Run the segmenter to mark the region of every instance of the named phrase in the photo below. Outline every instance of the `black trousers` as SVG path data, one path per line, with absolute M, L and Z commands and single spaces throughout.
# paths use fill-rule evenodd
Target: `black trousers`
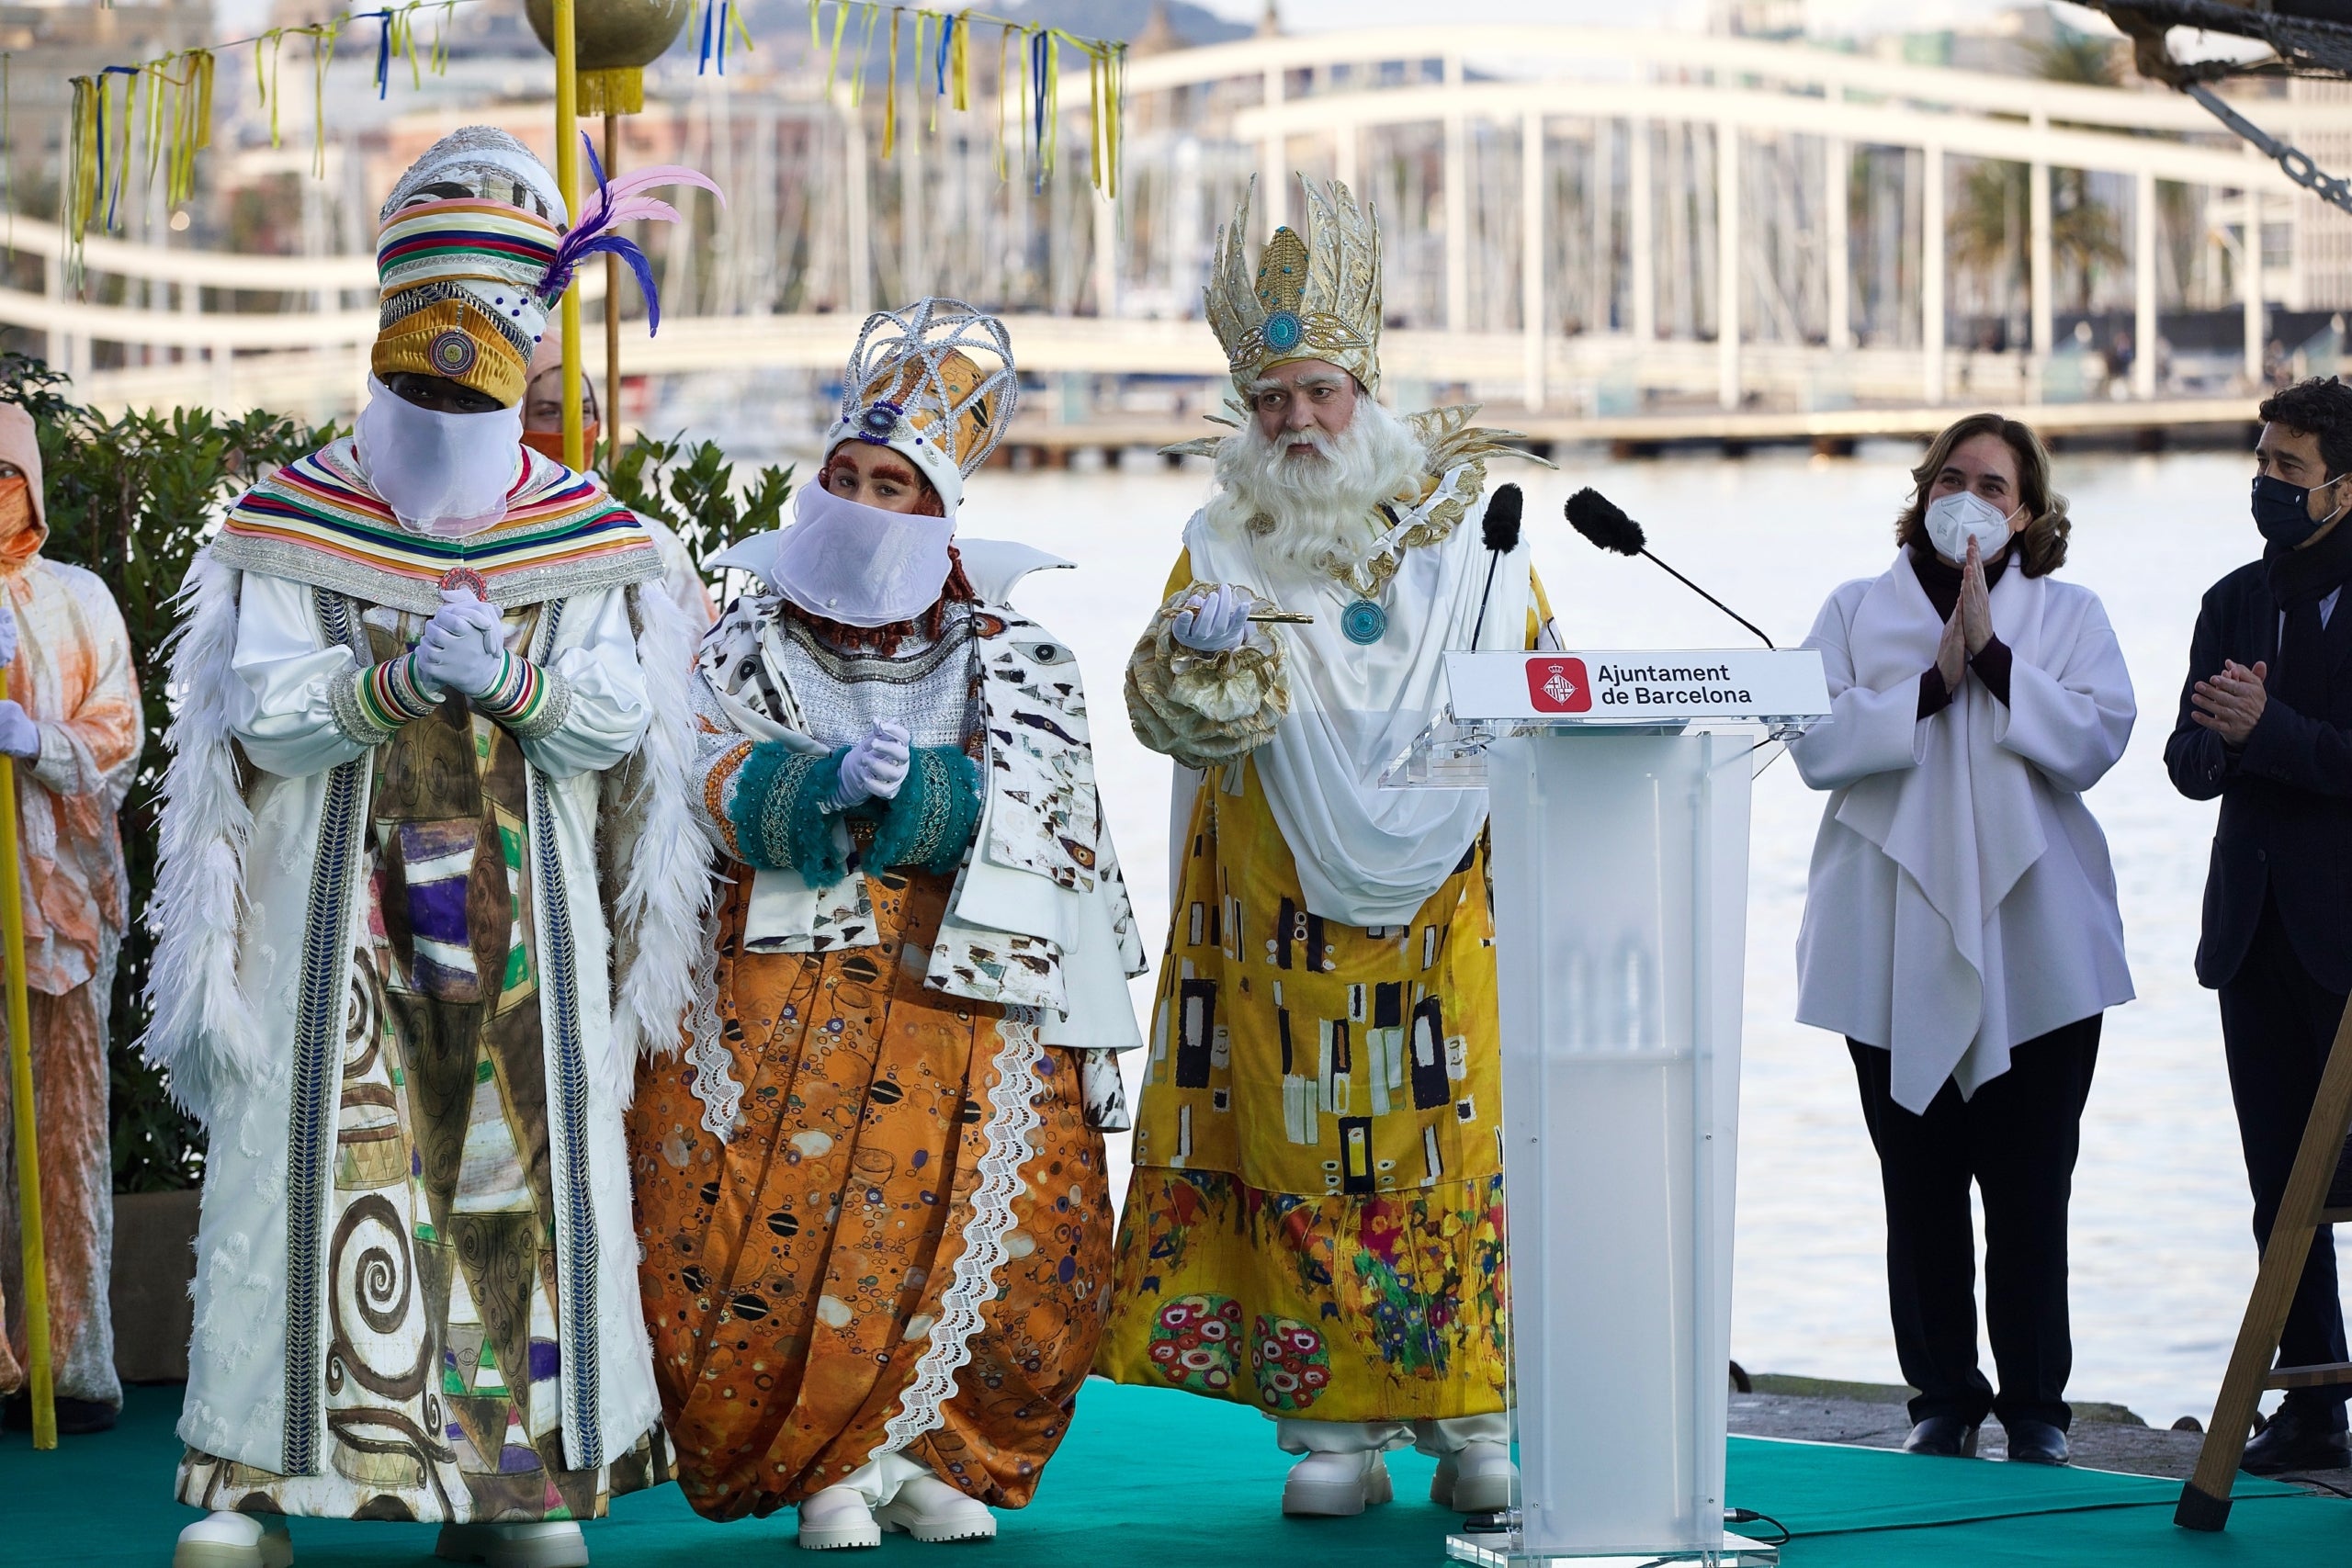
M 1919 1393 L 1908 1405 L 1913 1421 L 1949 1416 L 1977 1425 L 1989 1414 L 2038 1420 L 2065 1429 L 2072 1416 L 2063 1395 L 2073 1361 L 2067 1292 L 2067 1215 L 2082 1114 L 2094 1073 L 2103 1015 L 2094 1015 L 2016 1046 L 2008 1070 L 1965 1100 L 1949 1079 L 1923 1114 L 1911 1113 L 1890 1098 L 1891 1053 L 1849 1039 L 1868 1127 L 1880 1159 L 1887 1224 L 1887 1270 L 1892 1324 L 1902 1372 Z M 1979 1368 L 1971 1181 L 1980 1190 L 1985 1216 L 1985 1320 L 1999 1381 L 1997 1394 Z
M 2238 975 L 2220 988 L 2220 1012 L 2232 1090 L 2254 1205 L 2253 1229 L 2258 1247 L 2267 1242 L 2346 999 L 2318 986 L 2294 953 L 2274 904 L 2267 902 Z M 2347 1359 L 2331 1229 L 2316 1233 L 2281 1336 L 2278 1362 L 2285 1366 L 2335 1362 Z M 2286 1400 L 2335 1430 L 2345 1429 L 2344 1403 L 2352 1389 L 2339 1387 L 2290 1391 Z

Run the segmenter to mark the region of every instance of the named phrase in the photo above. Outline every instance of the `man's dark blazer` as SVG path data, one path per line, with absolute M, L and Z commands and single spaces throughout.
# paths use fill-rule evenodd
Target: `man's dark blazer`
M 2201 604 L 2175 729 L 2165 746 L 2166 765 L 2176 787 L 2191 800 L 2222 799 L 2210 864 L 2196 973 L 2202 985 L 2217 988 L 2236 976 L 2259 923 L 2266 889 L 2275 897 L 2291 947 L 2314 981 L 2332 993 L 2352 993 L 2352 585 L 2348 585 L 2328 617 L 2324 642 L 2331 670 L 2326 713 L 2307 716 L 2288 708 L 2276 696 L 2279 609 L 2258 560 L 2230 573 L 2209 591 Z M 2233 752 L 2191 717 L 2194 684 L 2219 673 L 2226 658 L 2247 667 L 2270 662 L 2272 694 L 2244 747 Z

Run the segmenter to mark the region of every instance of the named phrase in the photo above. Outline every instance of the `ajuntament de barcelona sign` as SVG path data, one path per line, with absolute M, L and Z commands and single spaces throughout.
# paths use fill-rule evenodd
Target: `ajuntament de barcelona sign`
M 1594 650 L 1519 653 L 1453 653 L 1446 655 L 1455 721 L 1517 720 L 1575 724 L 1645 724 L 1709 719 L 1765 722 L 1819 718 L 1830 710 L 1817 650 Z

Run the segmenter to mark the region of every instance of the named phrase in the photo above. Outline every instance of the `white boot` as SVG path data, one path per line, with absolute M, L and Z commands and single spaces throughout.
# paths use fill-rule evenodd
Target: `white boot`
M 932 1543 L 994 1539 L 998 1529 L 993 1515 L 984 1505 L 928 1473 L 907 1480 L 891 1498 L 873 1512 L 881 1529 L 908 1533 L 917 1541 Z
M 797 1543 L 800 1549 L 817 1551 L 876 1547 L 880 1544 L 881 1529 L 876 1522 L 865 1495 L 850 1485 L 834 1485 L 822 1489 L 799 1504 Z
M 447 1561 L 483 1563 L 488 1568 L 585 1568 L 590 1560 L 580 1526 L 571 1520 L 529 1523 L 492 1523 L 444 1524 L 435 1540 L 435 1556 Z
M 1381 1455 L 1377 1450 L 1347 1453 L 1308 1452 L 1289 1472 L 1283 1491 L 1283 1512 L 1289 1516 L 1347 1517 L 1362 1514 L 1367 1506 L 1389 1503 L 1394 1488 Z
M 1432 1480 L 1430 1497 L 1434 1504 L 1464 1515 L 1495 1514 L 1510 1507 L 1517 1474 L 1505 1442 L 1474 1442 L 1441 1459 Z
M 290 1568 L 293 1559 L 290 1537 L 283 1516 L 251 1515 L 218 1510 L 182 1529 L 174 1554 L 174 1568 Z

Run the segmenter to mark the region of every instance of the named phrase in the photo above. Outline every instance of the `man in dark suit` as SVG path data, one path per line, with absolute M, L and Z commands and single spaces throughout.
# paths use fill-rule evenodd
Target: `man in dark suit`
M 2255 1208 L 2256 1243 L 2267 1242 L 2352 983 L 2352 605 L 2341 604 L 2352 561 L 2352 388 L 2331 378 L 2301 382 L 2263 401 L 2252 508 L 2265 553 L 2216 583 L 2202 600 L 2177 726 L 2165 751 L 2174 784 L 2190 799 L 2222 799 L 2206 892 L 2197 977 L 2218 993 L 2227 1063 Z M 2271 1423 L 2247 1447 L 2243 1466 L 2258 1474 L 2352 1464 L 2346 1432 L 2346 1387 L 2290 1391 Z M 2331 1234 L 2316 1235 L 2282 1334 L 2278 1364 L 2298 1367 L 2347 1359 Z

